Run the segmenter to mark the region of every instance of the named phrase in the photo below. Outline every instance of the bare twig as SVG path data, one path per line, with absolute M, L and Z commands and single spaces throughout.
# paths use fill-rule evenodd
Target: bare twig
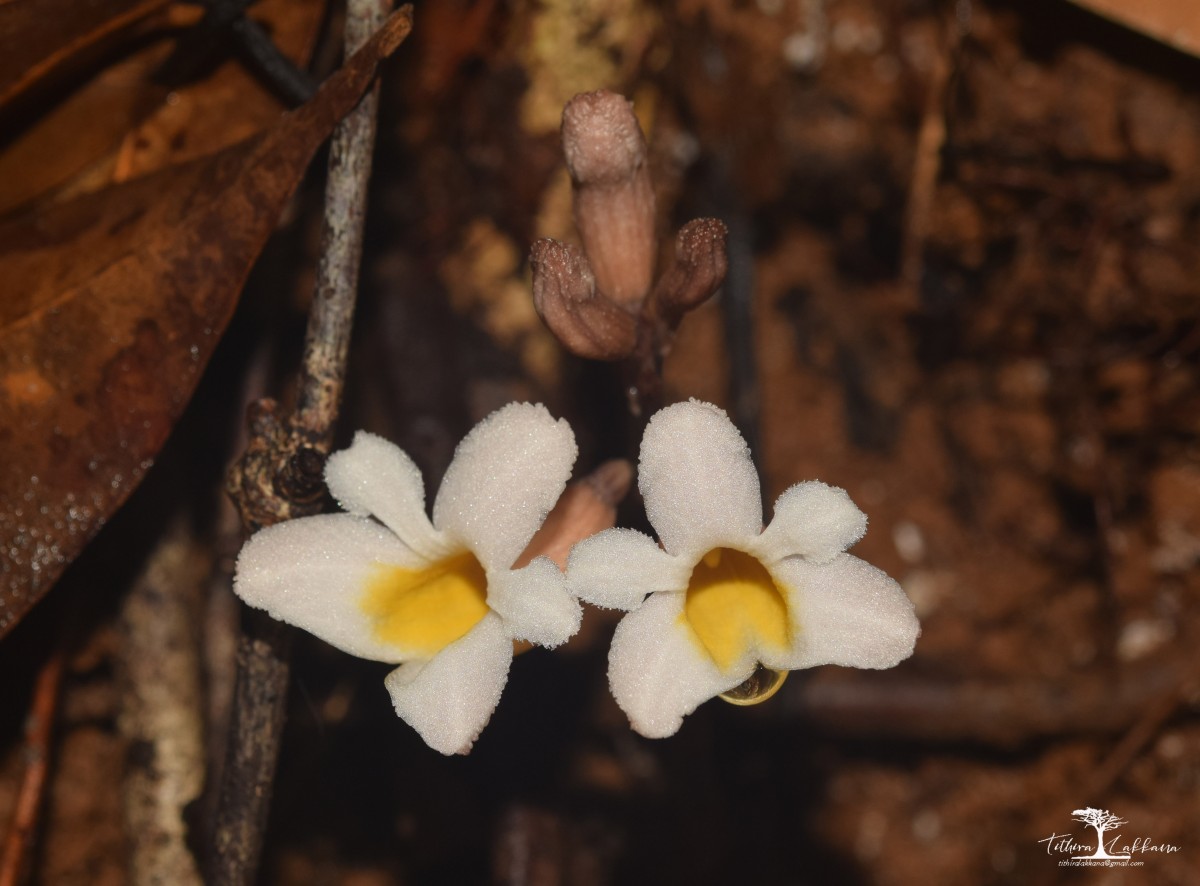
M 1189 687 L 1184 684 L 1174 686 L 1159 697 L 1151 699 L 1140 717 L 1095 770 L 1087 792 L 1084 796 L 1097 799 L 1107 793 L 1128 767 L 1152 740 L 1183 704 L 1185 692 Z
M 123 677 L 120 726 L 130 745 L 129 772 L 123 782 L 125 818 L 131 846 L 131 884 L 200 884 L 199 869 L 187 845 L 184 808 L 202 792 L 205 765 L 198 621 L 204 584 L 209 570 L 208 556 L 192 535 L 185 518 L 177 517 L 149 558 L 146 567 L 122 605 L 121 669 Z
M 219 500 L 213 535 L 213 560 L 202 618 L 203 654 L 203 676 L 207 695 L 205 712 L 206 784 L 202 805 L 194 812 L 194 819 L 210 827 L 216 818 L 218 787 L 221 783 L 230 731 L 237 677 L 237 654 L 241 613 L 240 602 L 231 589 L 237 554 L 243 542 L 243 523 L 231 498 Z M 268 385 L 268 347 L 261 341 L 242 380 L 242 390 L 238 400 L 242 412 L 264 395 Z M 249 437 L 247 428 L 238 426 L 230 451 L 239 452 L 246 448 Z M 206 845 L 210 835 L 206 833 L 192 844 Z
M 1136 724 L 1144 720 L 1144 730 L 1152 733 L 1183 704 L 1183 687 L 1195 684 L 1197 670 L 1188 647 L 1182 646 L 1173 658 L 1107 673 L 1084 673 L 1065 680 L 963 681 L 921 679 L 912 677 L 859 675 L 847 679 L 831 673 L 784 687 L 775 703 L 755 709 L 761 717 L 801 716 L 836 734 L 898 738 L 926 742 L 968 742 L 1001 749 L 1014 749 L 1033 741 L 1057 737 L 1119 734 L 1132 729 L 1128 740 L 1135 753 L 1144 741 Z M 1110 767 L 1119 772 L 1120 755 L 1114 752 Z M 1163 705 L 1147 704 L 1147 699 L 1164 699 Z M 1169 710 L 1165 699 L 1174 700 Z
M 927 87 L 925 106 L 915 148 L 908 198 L 905 210 L 900 261 L 900 275 L 902 284 L 915 304 L 918 298 L 923 270 L 924 249 L 931 229 L 931 218 L 937 181 L 941 169 L 943 149 L 947 138 L 946 97 L 956 66 L 962 39 L 969 25 L 969 4 L 960 2 L 955 5 L 953 18 L 946 27 L 946 46 L 936 56 Z
M 35 834 L 46 787 L 52 736 L 64 663 L 64 653 L 61 645 L 49 658 L 40 671 L 35 685 L 31 709 L 26 726 L 26 768 L 18 793 L 14 816 L 5 841 L 3 856 L 0 860 L 0 886 L 15 886 L 20 882 Z
M 286 420 L 281 418 L 277 404 L 262 400 L 251 412 L 251 440 L 241 461 L 230 473 L 230 491 L 248 530 L 320 511 L 323 465 L 332 443 L 334 424 L 341 400 L 362 248 L 362 233 L 378 104 L 377 87 L 338 125 L 332 140 L 326 195 L 325 221 L 317 285 L 309 319 L 296 411 Z M 209 871 L 210 880 L 226 884 L 249 883 L 257 870 L 285 712 L 290 642 L 289 628 L 258 612 L 245 612 L 238 652 L 238 674 L 227 755 L 222 777 Z M 345 33 L 346 57 L 364 44 L 382 23 L 391 5 L 390 0 L 349 0 Z
M 212 842 L 208 876 L 211 881 L 226 884 L 247 884 L 253 881 L 258 866 L 284 718 L 288 676 L 290 638 L 284 626 L 259 613 L 246 613 L 238 646 L 234 706 L 218 798 L 217 816 Z

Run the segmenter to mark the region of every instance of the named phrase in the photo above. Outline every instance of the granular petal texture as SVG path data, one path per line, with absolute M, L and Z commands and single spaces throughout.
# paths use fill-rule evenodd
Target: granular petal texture
M 614 633 L 609 660 L 610 685 L 614 698 L 640 734 L 650 738 L 666 737 L 678 731 L 684 717 L 705 701 L 741 683 L 749 673 L 723 673 L 681 623 L 684 596 L 676 594 L 656 594 L 648 598 L 642 606 L 624 617 Z
M 667 554 L 649 537 L 632 529 L 615 528 L 600 532 L 576 544 L 569 555 L 567 586 L 570 593 L 591 604 L 606 608 L 630 610 L 640 605 L 648 593 L 684 590 L 692 565 L 684 559 Z
M 565 488 L 577 451 L 572 430 L 564 420 L 554 420 L 542 405 L 510 404 L 482 420 L 460 443 L 440 487 L 433 509 L 433 525 L 440 531 L 467 544 L 487 569 L 508 569 L 527 544 Z
M 777 500 L 772 521 L 763 532 L 757 544 L 756 551 L 774 560 L 797 554 L 817 563 L 827 562 L 860 540 L 866 532 L 867 517 L 853 502 L 845 491 L 818 481 L 808 481 L 790 487 Z
M 920 630 L 913 606 L 898 584 L 883 571 L 856 557 L 842 553 L 827 564 L 817 565 L 800 558 L 790 558 L 772 566 L 800 626 L 798 643 L 786 662 L 765 664 L 794 669 L 829 664 L 871 669 L 891 668 L 911 655 Z
M 538 557 L 527 566 L 518 570 L 492 572 L 488 590 L 488 605 L 502 618 L 511 637 L 551 648 L 562 644 L 577 632 L 581 624 L 582 612 L 579 602 L 564 590 L 565 579 L 558 567 L 546 557 Z
M 362 516 L 371 515 L 381 521 L 412 549 L 428 559 L 434 559 L 447 553 L 450 545 L 433 527 L 425 511 L 425 489 L 420 471 L 407 454 L 394 444 L 374 434 L 361 431 L 355 435 L 351 448 L 331 454 L 326 464 L 325 479 L 331 493 L 346 512 Z
M 237 561 L 234 590 L 248 605 L 266 610 L 273 618 L 298 626 L 342 650 L 359 657 L 394 663 L 406 659 L 405 651 L 376 638 L 360 601 L 374 571 L 385 565 L 414 568 L 423 563 L 385 527 L 372 520 L 347 514 L 333 514 L 288 521 L 259 531 L 243 547 Z
M 646 428 L 641 447 L 639 467 L 639 486 L 645 501 L 647 515 L 667 552 L 695 560 L 712 548 L 724 545 L 734 547 L 750 543 L 763 530 L 759 479 L 745 441 L 723 411 L 712 405 L 693 400 L 668 406 L 654 415 Z
M 492 714 L 506 684 L 513 653 L 512 642 L 498 615 L 488 614 L 470 633 L 448 646 L 428 662 L 410 662 L 391 672 L 385 681 L 397 714 L 415 729 L 430 747 L 446 755 L 468 753 Z

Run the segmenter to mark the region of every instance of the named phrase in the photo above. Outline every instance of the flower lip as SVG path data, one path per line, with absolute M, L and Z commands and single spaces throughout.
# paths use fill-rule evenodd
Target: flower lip
M 736 706 L 752 706 L 766 701 L 774 697 L 782 687 L 789 673 L 788 670 L 769 668 L 760 663 L 749 677 L 737 686 L 718 695 L 721 700 Z
M 406 569 L 394 566 L 379 566 L 369 581 L 359 605 L 371 621 L 373 634 L 380 642 L 391 643 L 418 656 L 431 657 L 472 629 L 488 612 L 488 583 L 485 571 L 473 554 L 464 552 L 436 561 L 421 569 Z
M 778 655 L 787 650 L 794 630 L 787 601 L 767 569 L 751 554 L 731 548 L 715 548 L 703 556 L 693 569 L 687 585 L 684 616 L 694 635 L 723 672 L 744 668 L 747 657 L 758 661 L 760 648 Z

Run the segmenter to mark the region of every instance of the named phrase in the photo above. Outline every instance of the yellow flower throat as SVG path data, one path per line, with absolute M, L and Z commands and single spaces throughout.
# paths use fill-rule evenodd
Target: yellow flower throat
M 376 639 L 396 646 L 410 654 L 431 656 L 470 631 L 488 612 L 486 573 L 476 558 L 468 551 L 435 562 L 421 569 L 411 570 L 393 566 L 380 566 L 368 582 L 359 606 L 369 618 Z
M 754 556 L 730 548 L 717 548 L 708 552 L 695 566 L 688 584 L 683 616 L 700 643 L 722 670 L 727 670 L 751 648 L 764 648 L 781 651 L 788 649 L 791 632 L 786 601 L 765 567 Z

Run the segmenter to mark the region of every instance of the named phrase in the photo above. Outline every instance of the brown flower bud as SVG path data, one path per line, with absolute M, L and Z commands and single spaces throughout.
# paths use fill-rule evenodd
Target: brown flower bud
M 656 239 L 654 235 L 655 199 L 647 163 L 646 143 L 629 100 L 604 90 L 577 95 L 564 107 L 562 129 L 563 150 L 574 184 L 574 217 L 600 293 L 633 313 L 638 311 L 651 287 Z
M 514 569 L 522 568 L 539 556 L 546 556 L 565 572 L 569 553 L 576 543 L 615 525 L 618 506 L 630 489 L 634 475 L 633 464 L 621 458 L 603 463 L 590 474 L 569 484 L 525 549 L 513 564 Z M 597 610 L 587 607 L 580 632 L 569 641 L 566 648 L 580 649 L 595 646 L 598 640 L 595 634 L 605 620 Z M 514 640 L 514 654 L 520 654 L 532 648 L 532 643 Z
M 637 335 L 637 322 L 633 316 L 607 298 L 597 288 L 595 278 L 586 257 L 575 247 L 548 238 L 534 242 L 530 257 L 533 279 L 533 299 L 536 310 L 557 338 L 571 351 L 581 357 L 600 360 L 615 360 L 626 356 L 633 350 Z
M 546 556 L 565 571 L 568 553 L 576 543 L 615 524 L 617 507 L 627 494 L 633 479 L 633 465 L 624 459 L 614 459 L 603 463 L 586 477 L 570 483 L 512 568 L 521 568 L 538 556 Z
M 660 279 L 655 289 L 654 297 L 659 316 L 673 328 L 685 313 L 697 307 L 714 294 L 724 280 L 728 267 L 728 261 L 726 248 L 728 232 L 723 222 L 712 217 L 692 220 L 680 230 L 676 240 L 676 254 L 672 265 Z

